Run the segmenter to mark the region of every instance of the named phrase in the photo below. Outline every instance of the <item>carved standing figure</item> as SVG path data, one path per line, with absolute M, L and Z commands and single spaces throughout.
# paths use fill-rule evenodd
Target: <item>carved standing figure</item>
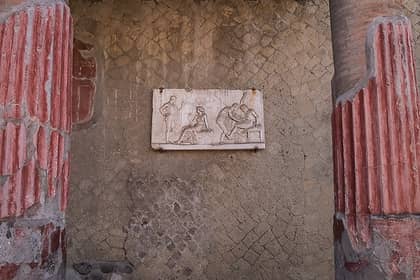
M 175 96 L 171 96 L 168 102 L 165 103 L 161 106 L 159 110 L 163 117 L 164 117 L 165 125 L 165 137 L 167 144 L 169 141 L 169 134 L 174 132 L 175 129 L 177 124 L 178 119 L 179 109 L 176 104 L 176 98 Z

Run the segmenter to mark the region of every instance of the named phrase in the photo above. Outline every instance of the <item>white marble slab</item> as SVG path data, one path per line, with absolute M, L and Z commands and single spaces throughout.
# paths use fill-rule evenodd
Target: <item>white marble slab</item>
M 153 93 L 152 141 L 152 148 L 158 150 L 229 150 L 252 149 L 265 149 L 265 144 L 263 100 L 262 92 L 255 90 L 198 90 L 172 89 L 155 89 Z

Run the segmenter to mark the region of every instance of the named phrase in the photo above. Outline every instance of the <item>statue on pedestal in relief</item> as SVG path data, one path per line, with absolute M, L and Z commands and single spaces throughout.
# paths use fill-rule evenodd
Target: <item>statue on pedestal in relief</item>
M 176 130 L 177 124 L 179 120 L 179 111 L 181 110 L 182 106 L 181 104 L 181 108 L 178 108 L 176 104 L 176 96 L 171 96 L 168 101 L 161 106 L 159 110 L 164 119 L 165 125 L 165 136 L 166 142 L 170 143 L 169 142 L 169 138 L 171 133 L 172 133 Z

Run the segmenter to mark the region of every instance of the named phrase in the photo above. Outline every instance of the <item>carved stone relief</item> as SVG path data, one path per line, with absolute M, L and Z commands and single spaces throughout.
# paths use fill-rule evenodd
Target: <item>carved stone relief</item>
M 188 91 L 183 89 L 155 89 L 153 95 L 152 148 L 160 150 L 212 150 L 235 149 L 265 149 L 263 102 L 263 97 L 261 92 L 257 90 L 192 90 Z

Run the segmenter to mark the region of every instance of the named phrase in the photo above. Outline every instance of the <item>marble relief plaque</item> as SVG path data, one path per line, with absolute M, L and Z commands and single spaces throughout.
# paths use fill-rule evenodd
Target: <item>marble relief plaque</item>
M 262 92 L 255 90 L 195 90 L 173 89 L 155 89 L 153 94 L 152 139 L 152 148 L 158 150 L 224 150 L 247 149 L 265 149 L 265 144 L 263 100 Z

